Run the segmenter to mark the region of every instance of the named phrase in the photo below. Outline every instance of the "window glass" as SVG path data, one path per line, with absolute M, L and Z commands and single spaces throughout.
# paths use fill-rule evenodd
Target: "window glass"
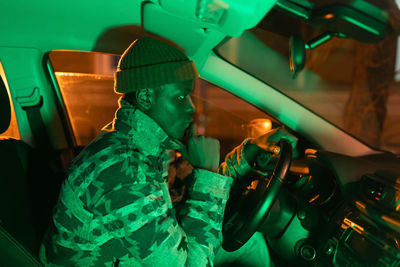
M 373 147 L 400 153 L 400 133 L 399 120 L 400 116 L 399 101 L 399 78 L 395 78 L 400 67 L 395 67 L 397 48 L 397 37 L 393 34 L 380 43 L 373 44 L 361 43 L 351 39 L 335 38 L 316 48 L 306 51 L 306 66 L 294 79 L 289 66 L 289 37 L 287 36 L 258 28 L 254 28 L 247 31 L 239 37 L 232 38 L 220 45 L 217 49 L 217 53 L 228 61 L 294 99 L 323 118 L 367 144 Z
M 119 57 L 114 55 L 99 53 L 60 51 L 54 51 L 50 53 L 50 57 L 61 94 L 61 101 L 67 112 L 68 118 L 71 125 L 77 146 L 85 146 L 95 137 L 106 124 L 112 121 L 115 111 L 118 106 L 117 101 L 119 97 L 113 90 L 113 72 L 115 71 Z
M 11 96 L 10 98 L 11 113 L 11 117 L 10 124 L 7 130 L 1 134 L 0 133 L 0 137 L 5 137 L 9 138 L 20 139 L 20 134 L 19 132 L 18 125 L 15 114 L 14 106 L 12 100 Z M 8 87 L 8 85 L 3 67 L 0 61 L 0 83 L 5 86 L 10 97 L 9 85 Z
M 93 139 L 106 124 L 112 121 L 117 107 L 117 101 L 119 97 L 113 90 L 113 75 L 120 57 L 106 54 L 59 51 L 53 51 L 50 56 L 64 104 L 67 111 L 74 135 L 78 146 L 85 146 Z M 248 103 L 218 87 L 201 79 L 197 79 L 192 96 L 192 100 L 196 106 L 195 120 L 197 124 L 198 134 L 210 136 L 219 139 L 221 146 L 221 157 L 243 141 L 246 137 L 259 135 L 270 129 L 277 122 L 264 113 Z

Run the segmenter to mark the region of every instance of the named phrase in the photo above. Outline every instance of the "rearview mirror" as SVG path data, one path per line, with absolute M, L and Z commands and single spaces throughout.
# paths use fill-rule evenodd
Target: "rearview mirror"
M 290 69 L 293 75 L 294 79 L 300 71 L 304 68 L 306 59 L 305 45 L 301 38 L 297 36 L 291 36 L 289 40 L 289 53 L 290 65 Z

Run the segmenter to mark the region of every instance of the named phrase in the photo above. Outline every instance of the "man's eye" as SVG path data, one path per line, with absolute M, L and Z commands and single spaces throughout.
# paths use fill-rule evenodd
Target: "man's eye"
M 183 101 L 185 98 L 185 96 L 180 96 L 179 95 L 178 100 Z

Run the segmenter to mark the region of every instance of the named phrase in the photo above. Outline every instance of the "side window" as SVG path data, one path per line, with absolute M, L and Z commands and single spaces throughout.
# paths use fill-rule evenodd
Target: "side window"
M 111 122 L 113 118 L 118 105 L 117 101 L 119 97 L 113 90 L 113 75 L 118 63 L 119 56 L 110 54 L 87 52 L 57 51 L 52 51 L 49 56 L 59 88 L 59 100 L 66 110 L 68 119 L 70 123 L 77 146 L 85 146 L 94 138 L 107 123 Z
M 0 137 L 5 137 L 9 138 L 20 139 L 20 135 L 16 118 L 14 107 L 12 100 L 10 96 L 10 92 L 5 73 L 2 65 L 0 61 L 0 90 L 6 89 L 8 95 L 10 100 L 11 116 L 10 122 L 7 130 L 4 132 L 0 134 Z
M 49 54 L 54 69 L 60 93 L 60 100 L 65 107 L 73 132 L 77 146 L 85 146 L 94 138 L 106 124 L 112 121 L 117 107 L 117 101 L 119 97 L 113 90 L 113 75 L 118 63 L 119 57 L 115 55 L 89 52 L 54 51 Z M 219 139 L 221 146 L 221 153 L 222 157 L 240 143 L 247 137 L 253 137 L 268 131 L 276 121 L 269 117 L 263 112 L 237 97 L 216 86 L 198 78 L 192 96 L 193 101 L 196 107 L 196 113 L 195 120 L 198 126 L 198 134 L 210 136 Z

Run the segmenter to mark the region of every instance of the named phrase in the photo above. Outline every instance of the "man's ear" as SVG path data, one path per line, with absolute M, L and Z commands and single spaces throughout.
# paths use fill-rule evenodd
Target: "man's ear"
M 136 101 L 139 106 L 145 111 L 149 110 L 151 107 L 153 102 L 154 94 L 154 89 L 150 88 L 144 88 L 146 89 L 141 89 L 136 92 Z

